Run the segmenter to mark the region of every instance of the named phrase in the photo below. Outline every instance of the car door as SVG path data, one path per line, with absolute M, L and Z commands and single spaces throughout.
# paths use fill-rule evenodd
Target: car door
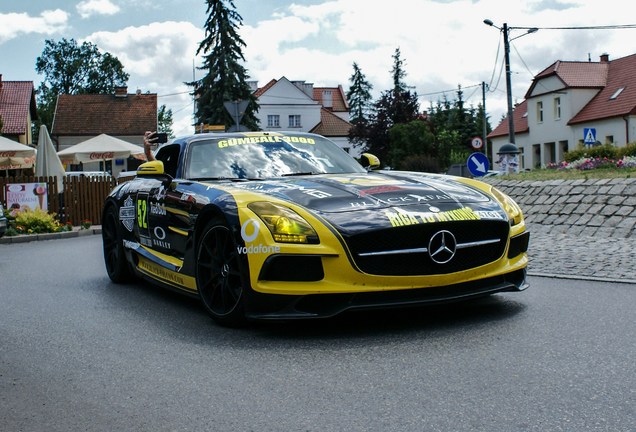
M 137 209 L 140 243 L 156 251 L 182 260 L 184 255 L 187 235 L 187 227 L 188 215 L 179 206 L 180 201 L 177 197 L 182 195 L 175 191 L 178 180 L 171 180 L 177 173 L 177 168 L 180 154 L 180 146 L 176 144 L 161 147 L 155 158 L 164 162 L 164 172 L 171 177 L 151 178 L 147 179 L 149 189 L 137 192 Z

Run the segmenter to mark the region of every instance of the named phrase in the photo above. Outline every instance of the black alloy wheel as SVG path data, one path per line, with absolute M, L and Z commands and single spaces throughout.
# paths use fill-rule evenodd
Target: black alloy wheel
M 124 283 L 132 280 L 132 272 L 126 259 L 122 241 L 118 228 L 119 223 L 117 209 L 111 205 L 105 213 L 102 223 L 102 230 L 103 250 L 104 260 L 108 276 L 114 283 Z
M 212 220 L 205 228 L 198 243 L 196 271 L 196 280 L 199 293 L 205 307 L 214 320 L 221 325 L 230 326 L 238 326 L 245 323 L 245 314 L 243 302 L 245 294 L 241 258 L 237 250 L 237 245 L 229 228 L 218 220 Z

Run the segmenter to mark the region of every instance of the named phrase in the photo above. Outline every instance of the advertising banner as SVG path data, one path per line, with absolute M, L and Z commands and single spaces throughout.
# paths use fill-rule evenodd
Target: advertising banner
M 14 184 L 8 184 L 5 186 L 7 210 L 11 211 L 16 210 L 20 211 L 28 209 L 32 210 L 39 208 L 45 211 L 48 211 L 48 189 L 46 183 L 18 183 Z

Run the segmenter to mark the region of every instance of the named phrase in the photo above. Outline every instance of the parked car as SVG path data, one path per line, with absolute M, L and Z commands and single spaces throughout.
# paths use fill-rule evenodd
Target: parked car
M 199 297 L 212 318 L 223 325 L 237 325 L 248 319 L 301 319 L 333 316 L 346 310 L 408 306 L 465 299 L 505 291 L 524 291 L 529 237 L 521 210 L 513 200 L 490 185 L 472 179 L 416 172 L 374 170 L 380 163 L 371 155 L 363 155 L 364 167 L 330 140 L 315 134 L 252 132 L 224 134 L 202 134 L 176 139 L 158 149 L 155 160 L 140 165 L 135 178 L 114 188 L 104 203 L 102 222 L 103 248 L 107 275 L 117 284 L 138 276 L 155 284 Z
M 4 211 L 2 203 L 0 203 L 0 237 L 2 237 L 6 231 L 8 227 L 8 221 L 5 215 L 4 216 Z
M 71 171 L 64 174 L 68 177 L 99 177 L 106 178 L 111 177 L 111 173 L 104 171 Z

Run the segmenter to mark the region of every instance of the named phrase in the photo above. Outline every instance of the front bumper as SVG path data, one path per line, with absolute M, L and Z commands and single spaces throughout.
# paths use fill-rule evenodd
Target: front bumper
M 252 293 L 247 303 L 247 317 L 251 319 L 268 320 L 325 318 L 331 317 L 350 310 L 357 310 L 400 307 L 410 307 L 467 300 L 500 292 L 512 292 L 525 290 L 528 286 L 526 280 L 526 268 L 506 274 L 452 285 L 430 288 L 420 288 L 404 290 L 349 293 L 321 294 L 311 294 L 298 296 Z

